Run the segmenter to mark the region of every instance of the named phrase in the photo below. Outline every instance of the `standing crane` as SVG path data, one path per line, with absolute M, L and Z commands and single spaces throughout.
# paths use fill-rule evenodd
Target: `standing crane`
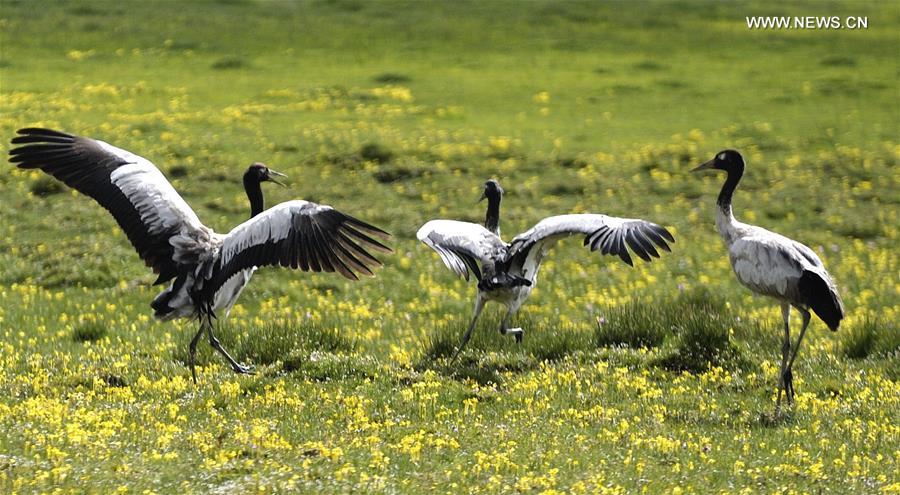
M 249 373 L 252 369 L 237 362 L 225 349 L 215 335 L 213 320 L 219 314 L 227 315 L 255 271 L 261 266 L 279 266 L 314 272 L 336 272 L 351 280 L 358 280 L 358 274 L 373 276 L 372 268 L 382 265 L 367 249 L 388 253 L 392 250 L 377 239 L 387 240 L 390 236 L 387 232 L 327 206 L 301 200 L 286 201 L 265 211 L 261 183 L 268 181 L 283 185 L 274 177 L 284 177 L 260 162 L 250 165 L 242 179 L 251 207 L 250 219 L 222 235 L 205 226 L 155 165 L 144 158 L 101 141 L 48 129 L 26 128 L 19 130 L 11 144 L 20 146 L 10 150 L 10 161 L 25 169 L 40 169 L 95 200 L 112 214 L 146 265 L 159 275 L 153 285 L 175 280 L 150 303 L 155 317 L 162 320 L 187 317 L 197 317 L 201 325 L 189 344 L 189 368 L 196 383 L 195 354 L 199 340 L 205 332 L 211 346 L 223 355 L 236 373 Z
M 799 350 L 800 345 L 811 319 L 810 309 L 833 331 L 837 331 L 844 316 L 843 303 L 833 280 L 814 251 L 801 243 L 762 228 L 737 221 L 733 215 L 732 196 L 742 177 L 745 165 L 742 156 L 735 150 L 723 150 L 712 159 L 695 168 L 693 172 L 710 169 L 726 171 L 727 177 L 718 197 L 716 227 L 728 250 L 731 265 L 738 280 L 753 292 L 776 299 L 780 302 L 784 326 L 784 336 L 776 405 L 776 415 L 780 413 L 782 393 L 786 392 L 789 403 L 793 401 L 794 392 L 792 366 Z M 792 306 L 801 314 L 803 322 L 796 344 L 792 348 L 789 324 L 790 310 Z
M 500 324 L 500 333 L 513 335 L 518 343 L 522 341 L 524 332 L 523 328 L 508 328 L 509 322 L 532 292 L 543 257 L 562 238 L 574 235 L 584 237 L 584 245 L 605 255 L 618 255 L 627 265 L 634 266 L 628 249 L 647 262 L 660 255 L 656 248 L 671 251 L 666 241 L 674 242 L 674 238 L 665 228 L 645 220 L 616 218 L 600 214 L 572 214 L 548 217 L 542 220 L 529 230 L 517 236 L 508 245 L 500 237 L 500 206 L 503 190 L 499 183 L 494 179 L 486 181 L 481 199 L 488 200 L 484 225 L 451 220 L 430 220 L 418 230 L 417 238 L 439 254 L 445 265 L 452 271 L 468 281 L 471 272 L 478 281 L 474 315 L 452 359 L 454 361 L 469 340 L 486 302 L 493 301 L 506 305 L 507 311 Z

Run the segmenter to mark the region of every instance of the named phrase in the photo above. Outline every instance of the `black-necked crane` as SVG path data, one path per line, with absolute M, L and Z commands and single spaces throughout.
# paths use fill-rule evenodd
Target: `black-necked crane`
M 156 166 L 146 159 L 102 141 L 46 129 L 28 128 L 19 130 L 11 143 L 18 146 L 10 151 L 10 161 L 25 169 L 40 169 L 95 200 L 112 214 L 144 262 L 158 274 L 154 286 L 174 279 L 171 285 L 151 302 L 155 317 L 164 320 L 186 317 L 198 317 L 201 326 L 189 344 L 189 366 L 195 383 L 195 351 L 201 336 L 206 332 L 211 346 L 223 355 L 236 373 L 249 373 L 250 368 L 239 363 L 226 351 L 215 335 L 213 320 L 218 315 L 226 316 L 258 267 L 279 266 L 314 272 L 337 272 L 350 280 L 358 280 L 358 274 L 373 276 L 372 269 L 382 264 L 366 249 L 389 253 L 391 249 L 374 238 L 389 239 L 387 232 L 327 206 L 301 200 L 287 201 L 264 211 L 264 200 L 261 183 L 267 181 L 279 183 L 275 177 L 283 175 L 260 163 L 250 165 L 243 177 L 243 184 L 251 206 L 250 218 L 225 234 L 220 234 L 205 226 Z
M 737 221 L 733 213 L 732 196 L 743 175 L 745 164 L 741 154 L 733 150 L 723 150 L 712 159 L 697 167 L 693 171 L 712 169 L 727 172 L 727 178 L 718 196 L 716 226 L 728 250 L 731 265 L 738 280 L 753 292 L 774 298 L 780 302 L 784 326 L 784 336 L 776 405 L 776 414 L 780 412 L 782 393 L 787 392 L 788 401 L 792 402 L 794 393 L 792 367 L 811 318 L 810 309 L 833 331 L 837 330 L 844 315 L 843 304 L 834 282 L 816 253 L 805 245 L 781 235 L 762 228 Z M 796 344 L 792 348 L 789 323 L 791 305 L 800 312 L 803 322 Z
M 474 315 L 452 359 L 455 360 L 470 338 L 486 302 L 493 301 L 506 305 L 507 311 L 500 324 L 500 333 L 514 335 L 517 342 L 521 342 L 525 331 L 520 328 L 508 328 L 509 322 L 532 292 L 543 257 L 560 239 L 570 236 L 584 236 L 584 245 L 605 255 L 618 255 L 624 263 L 634 266 L 628 249 L 647 262 L 660 255 L 656 248 L 671 251 L 666 241 L 674 243 L 674 238 L 665 228 L 645 220 L 618 218 L 600 214 L 569 214 L 545 218 L 507 244 L 500 237 L 500 206 L 503 190 L 497 180 L 487 180 L 482 197 L 488 201 L 484 225 L 452 220 L 431 220 L 419 229 L 417 238 L 439 254 L 445 265 L 457 275 L 469 280 L 471 272 L 478 281 Z

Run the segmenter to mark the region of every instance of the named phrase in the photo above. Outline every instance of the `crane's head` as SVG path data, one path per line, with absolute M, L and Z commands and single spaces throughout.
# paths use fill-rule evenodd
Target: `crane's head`
M 740 153 L 730 149 L 721 151 L 712 159 L 693 169 L 692 172 L 694 172 L 708 169 L 723 170 L 727 172 L 738 171 L 743 172 L 744 166 L 744 162 Z
M 497 180 L 493 179 L 490 179 L 485 182 L 484 187 L 483 193 L 479 200 L 499 198 L 501 197 L 504 191 Z
M 286 175 L 270 169 L 264 164 L 260 162 L 256 162 L 250 165 L 244 176 L 245 181 L 248 180 L 253 180 L 260 183 L 262 182 L 269 181 L 273 182 L 281 186 L 286 187 L 283 183 L 275 179 L 273 176 L 287 178 Z

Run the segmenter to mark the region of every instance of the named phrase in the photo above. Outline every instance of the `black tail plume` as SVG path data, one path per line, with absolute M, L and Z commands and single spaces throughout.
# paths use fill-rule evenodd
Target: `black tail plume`
M 478 288 L 482 290 L 491 290 L 501 288 L 510 288 L 522 286 L 531 286 L 532 282 L 528 279 L 517 275 L 513 275 L 503 272 L 489 276 L 483 277 L 478 284 Z
M 826 323 L 832 331 L 837 331 L 844 316 L 844 308 L 840 297 L 835 288 L 830 285 L 821 275 L 812 271 L 805 270 L 800 277 L 798 284 L 799 291 L 805 302 L 822 321 Z

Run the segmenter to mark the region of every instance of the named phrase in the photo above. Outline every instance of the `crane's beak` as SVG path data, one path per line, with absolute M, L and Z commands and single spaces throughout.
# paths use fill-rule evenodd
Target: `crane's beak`
M 487 193 L 483 191 L 481 196 L 480 197 L 477 202 L 480 202 L 486 199 L 487 198 L 486 194 Z
M 272 175 L 278 176 L 287 179 L 286 175 L 268 168 L 268 171 L 267 180 L 275 183 L 283 187 L 287 187 L 285 184 L 273 178 Z
M 691 170 L 691 172 L 695 172 L 703 170 L 710 169 L 714 168 L 715 163 L 715 159 L 713 159 L 706 162 Z

